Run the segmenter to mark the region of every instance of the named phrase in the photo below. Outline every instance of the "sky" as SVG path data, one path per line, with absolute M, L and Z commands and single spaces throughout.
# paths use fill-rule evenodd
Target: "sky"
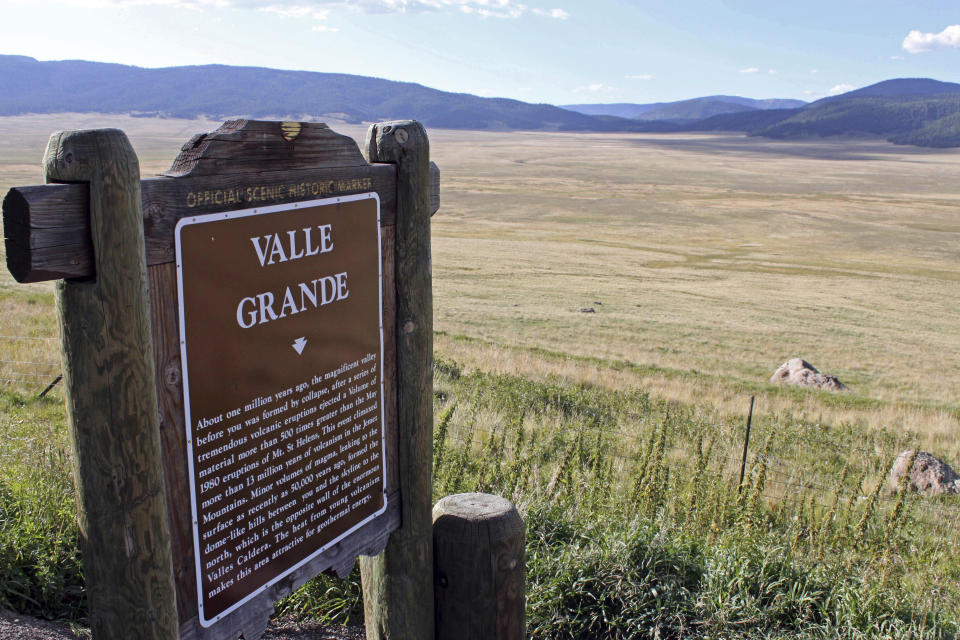
M 26 55 L 42 60 L 80 59 L 152 67 L 221 64 L 357 74 L 418 83 L 442 90 L 555 104 L 670 101 L 716 94 L 811 100 L 896 77 L 928 77 L 960 83 L 960 0 L 809 0 L 799 3 L 771 0 L 313 0 L 0 0 L 0 54 Z

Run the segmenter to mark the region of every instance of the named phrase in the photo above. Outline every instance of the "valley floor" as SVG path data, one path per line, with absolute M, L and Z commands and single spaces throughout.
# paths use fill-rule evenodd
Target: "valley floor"
M 441 168 L 441 207 L 432 220 L 435 323 L 436 492 L 482 489 L 511 496 L 528 515 L 529 620 L 536 637 L 630 637 L 639 624 L 678 637 L 826 637 L 847 625 L 847 637 L 956 637 L 960 604 L 956 499 L 921 500 L 883 490 L 886 472 L 899 450 L 919 446 L 960 467 L 960 321 L 955 311 L 960 268 L 960 152 L 917 149 L 864 140 L 781 142 L 730 135 L 659 135 L 503 133 L 431 130 L 432 157 Z M 51 285 L 17 285 L 6 274 L 0 277 L 0 359 L 7 361 L 0 426 L 3 510 L 35 511 L 48 527 L 69 531 L 70 501 L 42 508 L 66 487 L 62 398 L 33 399 L 59 371 Z M 118 126 L 128 131 L 147 175 L 162 171 L 193 132 L 215 129 L 216 123 L 81 115 L 0 118 L 0 189 L 40 182 L 39 163 L 49 131 L 84 126 Z M 798 356 L 849 385 L 843 394 L 780 388 L 766 382 L 777 366 Z M 288 604 L 290 610 L 355 612 L 357 588 L 324 584 Z M 745 493 L 735 489 L 749 397 L 757 397 Z M 8 539 L 41 546 L 65 566 L 65 588 L 72 587 L 72 551 L 11 533 Z M 609 612 L 616 624 L 601 636 L 589 630 Z M 334 125 L 335 129 L 362 140 L 364 128 Z M 585 584 L 572 600 L 561 595 Z

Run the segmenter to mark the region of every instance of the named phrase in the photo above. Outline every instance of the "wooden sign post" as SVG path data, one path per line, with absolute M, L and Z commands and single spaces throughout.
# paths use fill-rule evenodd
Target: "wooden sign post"
M 431 522 L 432 334 L 429 217 L 438 205 L 437 173 L 423 128 L 411 120 L 371 126 L 366 161 L 353 141 L 320 124 L 240 121 L 190 140 L 164 177 L 140 181 L 135 156 L 123 133 L 112 129 L 54 133 L 43 164 L 49 185 L 12 189 L 2 202 L 9 269 L 19 282 L 58 279 L 58 303 L 93 637 L 256 639 L 265 629 L 274 602 L 324 570 L 347 576 L 358 555 L 377 556 L 362 561 L 368 638 L 434 638 Z

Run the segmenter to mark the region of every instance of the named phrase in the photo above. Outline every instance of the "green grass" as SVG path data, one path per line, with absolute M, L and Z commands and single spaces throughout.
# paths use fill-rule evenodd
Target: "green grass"
M 443 173 L 443 205 L 432 221 L 435 306 L 435 496 L 476 489 L 506 496 L 518 505 L 527 522 L 527 619 L 532 638 L 956 638 L 960 621 L 960 568 L 957 497 L 925 498 L 888 492 L 882 483 L 896 453 L 918 445 L 955 464 L 960 460 L 960 370 L 955 361 L 958 326 L 952 303 L 960 273 L 958 156 L 864 141 L 781 143 L 724 136 L 636 136 L 480 133 L 431 131 L 431 150 Z M 51 285 L 17 285 L 0 276 L 0 360 L 33 365 L 3 369 L 18 379 L 0 388 L 0 607 L 79 622 L 86 616 L 62 397 L 35 398 L 58 367 Z M 40 182 L 37 166 L 49 130 L 73 126 L 119 125 L 129 131 L 148 175 L 163 170 L 192 131 L 210 124 L 79 115 L 0 119 L 0 187 Z M 357 572 L 347 581 L 322 576 L 277 605 L 280 612 L 337 622 L 363 620 Z M 765 381 L 779 364 L 793 355 L 804 357 L 852 386 L 841 394 L 775 387 Z M 743 427 L 751 394 L 757 403 L 745 489 L 736 491 Z
M 713 637 L 718 638 L 953 638 L 960 629 L 960 561 L 955 552 L 960 536 L 942 518 L 960 514 L 955 500 L 926 501 L 909 494 L 888 494 L 882 486 L 891 457 L 910 443 L 899 433 L 870 431 L 851 424 L 811 424 L 789 414 L 756 415 L 745 488 L 736 491 L 742 426 L 706 405 L 684 405 L 652 397 L 641 391 L 616 392 L 558 379 L 540 380 L 466 369 L 441 356 L 435 367 L 434 497 L 462 491 L 484 491 L 506 496 L 519 505 L 527 525 L 527 620 L 531 638 Z M 7 393 L 3 394 L 4 475 L 0 484 L 4 553 L 0 605 L 48 617 L 83 621 L 82 576 L 61 404 Z M 363 621 L 358 574 L 345 581 L 323 575 L 278 604 L 278 612 L 338 623 Z
M 555 380 L 544 382 L 480 372 L 463 373 L 454 362 L 440 360 L 436 372 L 435 489 L 438 494 L 479 490 L 505 495 L 520 505 L 527 522 L 528 629 L 534 638 L 738 637 L 747 638 L 948 638 L 960 631 L 960 592 L 955 581 L 960 565 L 953 552 L 958 533 L 935 524 L 941 512 L 928 510 L 915 496 L 879 494 L 892 455 L 907 444 L 895 433 L 865 434 L 854 425 L 811 425 L 787 415 L 757 417 L 750 468 L 742 494 L 736 491 L 740 431 L 706 406 L 682 406 L 650 398 L 642 392 L 614 393 Z M 923 585 L 943 584 L 934 604 Z M 945 501 L 938 507 L 957 517 L 956 503 Z M 871 450 L 852 447 L 870 442 Z
M 908 444 L 900 433 L 866 431 L 855 425 L 810 424 L 790 415 L 757 415 L 745 489 L 738 494 L 737 477 L 742 428 L 707 406 L 687 406 L 652 398 L 642 392 L 612 392 L 555 379 L 544 381 L 463 369 L 458 363 L 440 357 L 435 365 L 434 497 L 456 492 L 485 491 L 509 497 L 519 505 L 527 526 L 527 621 L 530 638 L 954 638 L 960 630 L 960 561 L 955 554 L 959 533 L 941 521 L 945 514 L 955 519 L 960 513 L 955 500 L 924 501 L 908 493 L 888 494 L 883 483 L 892 456 Z M 348 581 L 321 578 L 282 604 L 283 611 L 318 612 L 334 622 L 361 617 L 359 575 Z
M 62 398 L 39 399 L 14 392 L 1 392 L 0 397 L 0 490 L 0 608 L 51 618 L 80 619 L 86 614 L 75 500 Z

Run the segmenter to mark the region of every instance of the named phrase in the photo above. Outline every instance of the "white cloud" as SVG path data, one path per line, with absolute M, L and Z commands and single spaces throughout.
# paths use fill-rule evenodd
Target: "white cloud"
M 771 75 L 775 75 L 779 72 L 775 69 L 772 69 L 772 68 L 768 70 L 768 74 Z
M 230 6 L 230 0 L 66 0 L 66 4 L 76 7 L 95 9 L 121 9 L 148 6 L 158 6 L 172 8 L 197 10 L 226 8 Z
M 576 92 L 603 93 L 608 93 L 617 91 L 619 89 L 600 83 L 591 83 L 591 84 L 574 88 L 573 91 Z
M 477 15 L 484 18 L 494 17 L 495 18 L 519 18 L 526 11 L 527 7 L 521 4 L 515 4 L 511 2 L 497 2 L 493 3 L 483 2 L 461 2 L 441 0 L 441 2 L 433 3 L 422 2 L 423 4 L 438 5 L 432 6 L 430 10 L 437 10 L 445 8 L 446 6 L 457 5 L 462 13 Z
M 960 49 L 960 24 L 946 27 L 941 33 L 926 33 L 916 30 L 911 31 L 904 40 L 902 46 L 905 51 L 913 54 L 948 48 Z
M 761 70 L 757 67 L 747 67 L 749 68 L 740 69 L 739 71 L 740 73 L 753 74 L 757 73 Z
M 565 20 L 569 18 L 569 13 L 562 9 L 556 8 L 549 10 L 534 8 L 533 13 L 537 15 L 549 17 L 557 19 Z
M 641 80 L 645 81 L 654 79 L 654 76 L 650 74 L 636 74 L 634 75 L 624 75 L 625 79 L 634 80 Z
M 836 85 L 829 90 L 828 95 L 832 96 L 841 94 L 846 93 L 855 89 L 856 87 L 853 85 L 844 83 Z
M 326 22 L 329 17 L 331 10 L 328 8 L 319 8 L 313 5 L 293 4 L 274 4 L 258 9 L 261 11 L 274 14 L 284 18 L 301 19 L 309 19 L 315 22 L 311 30 L 317 32 L 339 32 L 338 28 L 327 25 Z
M 810 72 L 811 74 L 815 74 L 819 73 L 819 69 L 811 69 Z
M 891 55 L 890 58 L 890 60 L 897 61 L 906 59 L 903 57 L 905 56 L 895 55 Z
M 530 14 L 565 20 L 569 17 L 569 13 L 561 8 L 546 9 L 529 7 L 518 0 L 67 0 L 71 5 L 95 8 L 121 8 L 141 6 L 161 6 L 197 10 L 228 9 L 245 9 L 265 11 L 286 17 L 311 19 L 322 25 L 314 30 L 336 30 L 323 24 L 333 12 L 348 11 L 371 14 L 410 13 L 441 11 L 455 11 L 480 17 L 517 18 Z

